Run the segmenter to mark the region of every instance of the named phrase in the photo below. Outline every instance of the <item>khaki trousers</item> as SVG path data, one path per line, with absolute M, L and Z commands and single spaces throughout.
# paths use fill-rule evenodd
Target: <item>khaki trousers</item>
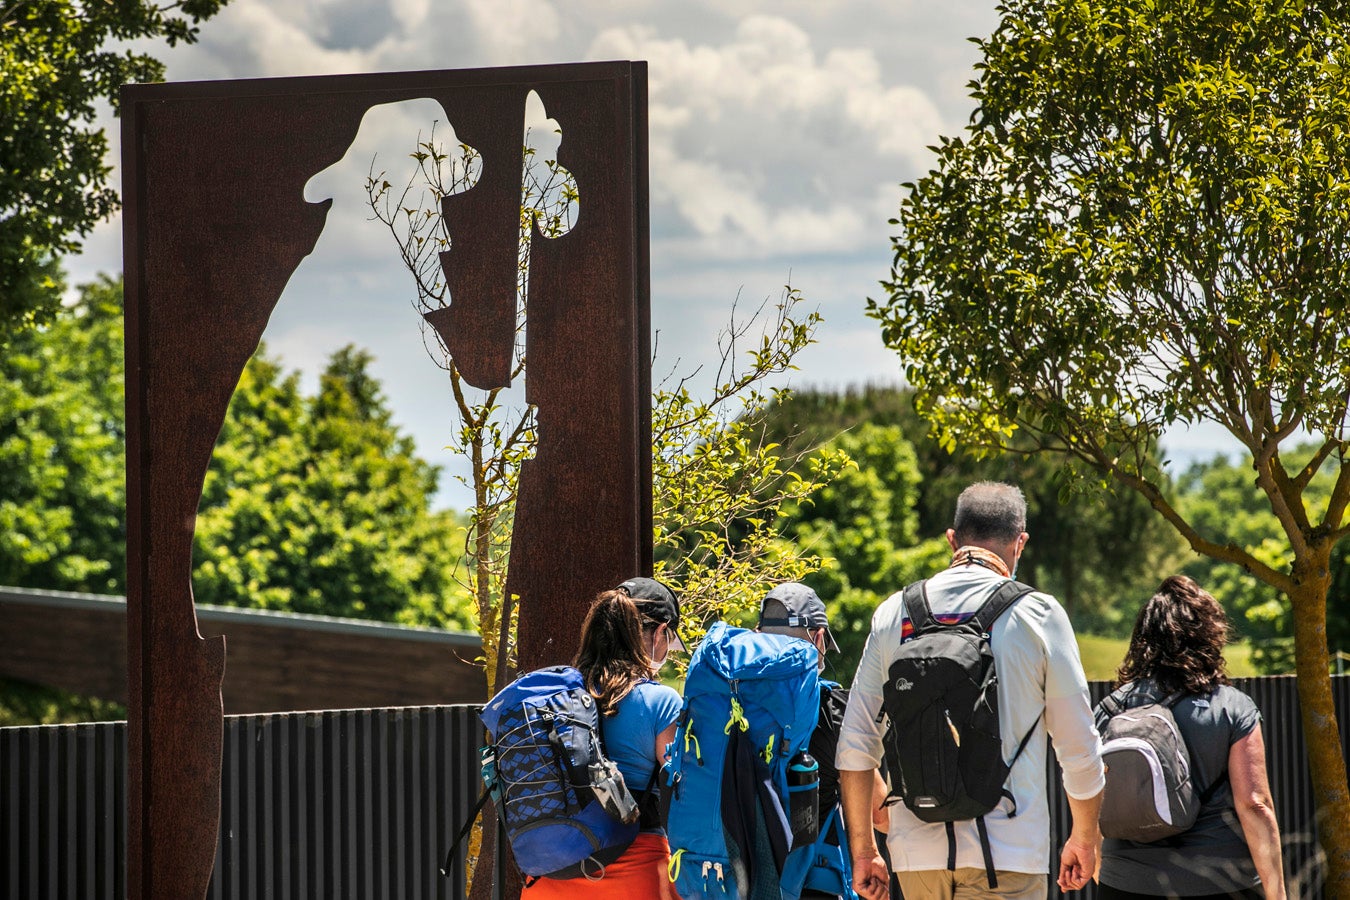
M 984 868 L 959 868 L 953 871 L 945 870 L 901 871 L 896 873 L 905 900 L 971 900 L 975 898 L 1007 898 L 1011 900 L 1045 900 L 1048 896 L 1048 875 L 995 870 L 998 888 L 990 889 Z

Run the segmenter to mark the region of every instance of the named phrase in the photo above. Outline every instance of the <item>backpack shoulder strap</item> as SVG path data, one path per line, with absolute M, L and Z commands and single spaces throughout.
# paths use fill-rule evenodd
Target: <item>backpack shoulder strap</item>
M 905 613 L 913 627 L 913 634 L 917 635 L 938 626 L 938 624 L 932 614 L 926 592 L 926 581 L 918 581 L 905 586 L 902 597 Z
M 1173 709 L 1179 701 L 1190 694 L 1184 690 L 1177 690 L 1162 700 L 1158 701 L 1159 705 L 1163 705 L 1169 709 Z
M 1000 583 L 973 616 L 972 620 L 981 632 L 987 633 L 998 618 L 1015 602 L 1023 596 L 1034 591 L 1032 587 L 1014 580 L 1009 580 Z
M 1104 697 L 1099 703 L 1100 708 L 1105 712 L 1108 718 L 1113 717 L 1124 711 L 1125 707 L 1115 697 L 1113 692 Z

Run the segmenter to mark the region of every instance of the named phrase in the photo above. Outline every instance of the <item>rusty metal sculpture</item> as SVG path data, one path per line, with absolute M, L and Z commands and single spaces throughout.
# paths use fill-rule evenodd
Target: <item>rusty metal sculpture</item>
M 477 186 L 454 199 L 453 220 L 464 223 L 446 259 L 454 310 L 437 322 L 471 383 L 501 385 L 513 350 L 521 133 L 527 94 L 533 89 L 568 133 L 558 161 L 573 173 L 586 202 L 566 237 L 537 244 L 531 260 L 528 400 L 537 407 L 539 446 L 522 477 L 510 579 L 520 600 L 519 657 L 522 666 L 546 665 L 570 658 L 589 597 L 636 571 L 651 570 L 651 525 L 645 63 L 618 62 L 516 68 L 133 86 L 123 88 L 124 256 L 126 287 L 128 509 L 128 891 L 130 898 L 203 897 L 210 877 L 219 813 L 224 639 L 200 639 L 190 586 L 194 520 L 207 467 L 234 388 L 290 276 L 322 233 L 329 205 L 304 202 L 305 181 L 343 156 L 369 107 L 422 97 L 439 101 L 460 139 L 482 151 L 483 169 Z

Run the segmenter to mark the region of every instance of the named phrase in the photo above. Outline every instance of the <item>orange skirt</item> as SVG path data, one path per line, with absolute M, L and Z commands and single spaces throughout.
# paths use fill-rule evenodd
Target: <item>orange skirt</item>
M 654 833 L 641 833 L 620 858 L 606 867 L 603 876 L 597 879 L 577 878 L 563 880 L 542 878 L 522 891 L 522 900 L 567 900 L 572 897 L 587 900 L 679 900 L 669 879 L 668 870 L 670 851 L 666 836 Z

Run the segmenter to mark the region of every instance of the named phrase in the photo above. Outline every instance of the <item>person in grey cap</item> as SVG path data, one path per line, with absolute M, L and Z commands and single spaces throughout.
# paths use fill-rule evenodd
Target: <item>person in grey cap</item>
M 761 601 L 757 631 L 800 638 L 814 644 L 819 654 L 819 669 L 824 670 L 827 651 L 839 652 L 839 648 L 830 630 L 825 606 L 814 590 L 802 583 L 788 582 L 774 587 Z M 817 725 L 808 744 L 808 752 L 819 764 L 819 830 L 824 831 L 829 817 L 839 804 L 838 773 L 835 763 L 837 743 L 849 693 L 837 683 L 821 679 L 820 707 Z M 875 777 L 873 812 L 873 826 L 884 832 L 890 819 L 881 808 L 888 790 L 878 771 Z M 807 889 L 802 892 L 802 898 L 825 898 L 837 896 Z

